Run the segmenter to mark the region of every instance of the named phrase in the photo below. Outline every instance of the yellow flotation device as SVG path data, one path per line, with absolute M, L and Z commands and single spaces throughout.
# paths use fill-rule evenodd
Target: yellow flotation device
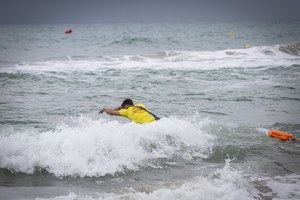
M 245 43 L 244 48 L 251 48 L 251 45 L 250 44 L 246 44 Z

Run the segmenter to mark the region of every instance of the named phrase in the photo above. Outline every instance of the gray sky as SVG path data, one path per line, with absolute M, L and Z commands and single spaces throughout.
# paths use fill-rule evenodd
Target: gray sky
M 118 22 L 186 22 L 209 21 L 242 21 L 265 20 L 300 20 L 300 0 L 0 0 L 0 24 L 48 23 L 95 23 Z

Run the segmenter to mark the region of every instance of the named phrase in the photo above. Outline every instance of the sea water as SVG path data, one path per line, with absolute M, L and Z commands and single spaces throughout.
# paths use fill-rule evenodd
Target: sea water
M 291 132 L 300 138 L 300 22 L 264 22 L 165 24 L 78 24 L 44 25 L 0 25 L 0 199 L 195 199 L 300 199 L 300 144 L 296 142 L 282 142 L 264 135 L 268 128 L 275 128 Z M 144 103 L 150 111 L 161 117 L 159 121 L 143 125 L 134 124 L 123 118 L 98 113 L 100 109 L 106 106 L 118 107 L 125 98 L 132 98 L 135 103 Z M 73 28 L 73 34 L 64 34 L 65 28 Z

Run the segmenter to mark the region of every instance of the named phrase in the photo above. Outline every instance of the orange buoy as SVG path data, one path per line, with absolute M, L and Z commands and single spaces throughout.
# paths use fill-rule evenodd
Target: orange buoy
M 65 29 L 65 34 L 69 34 L 73 32 L 73 30 L 71 29 L 67 29 L 66 31 Z
M 272 137 L 285 141 L 294 140 L 296 139 L 294 135 L 290 133 L 278 130 L 273 129 L 269 129 L 267 133 L 270 137 Z

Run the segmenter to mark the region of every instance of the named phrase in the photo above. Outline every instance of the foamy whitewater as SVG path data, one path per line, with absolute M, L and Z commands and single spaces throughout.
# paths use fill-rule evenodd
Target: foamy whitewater
M 57 200 L 74 199 L 183 199 L 223 200 L 234 199 L 300 199 L 300 142 L 283 142 L 267 137 L 266 132 L 269 128 L 285 130 L 300 137 L 300 26 L 299 22 L 203 23 L 197 24 L 92 24 L 0 26 L 0 85 L 0 199 L 53 199 Z M 125 118 L 97 114 L 103 106 L 118 107 L 125 98 L 132 98 L 135 103 L 144 103 L 150 111 L 161 117 L 159 121 L 143 125 L 132 123 Z M 71 35 L 63 35 L 66 27 L 74 29 Z
M 35 167 L 45 168 L 49 172 L 59 177 L 64 176 L 102 176 L 106 174 L 112 174 L 126 170 L 138 170 L 139 166 L 156 166 L 148 160 L 161 159 L 183 158 L 188 159 L 206 157 L 210 150 L 213 137 L 201 131 L 198 124 L 194 124 L 188 121 L 174 118 L 162 119 L 158 122 L 149 124 L 143 126 L 131 123 L 122 124 L 117 121 L 92 121 L 80 118 L 76 126 L 61 125 L 57 129 L 38 133 L 35 129 L 31 130 L 13 133 L 8 136 L 1 137 L 1 157 L 4 158 L 1 162 L 5 168 L 13 169 L 25 173 L 34 173 Z
M 87 71 L 98 71 L 102 69 L 124 69 L 122 70 L 160 69 L 189 70 L 209 70 L 223 68 L 236 68 L 242 66 L 245 68 L 261 67 L 259 66 L 272 67 L 276 63 L 280 66 L 288 66 L 300 63 L 299 62 L 299 45 L 292 46 L 291 49 L 295 49 L 296 53 L 291 52 L 291 54 L 282 51 L 281 48 L 286 46 L 274 45 L 276 46 L 269 46 L 253 47 L 246 49 L 232 49 L 217 51 L 174 51 L 162 52 L 151 55 L 136 55 L 114 56 L 103 56 L 105 57 L 89 60 L 79 60 L 68 56 L 65 60 L 55 61 L 32 62 L 28 63 L 25 62 L 17 64 L 13 69 L 9 68 L 3 70 L 15 71 L 40 72 L 47 72 L 52 71 L 59 72 L 78 71 L 76 70 Z

